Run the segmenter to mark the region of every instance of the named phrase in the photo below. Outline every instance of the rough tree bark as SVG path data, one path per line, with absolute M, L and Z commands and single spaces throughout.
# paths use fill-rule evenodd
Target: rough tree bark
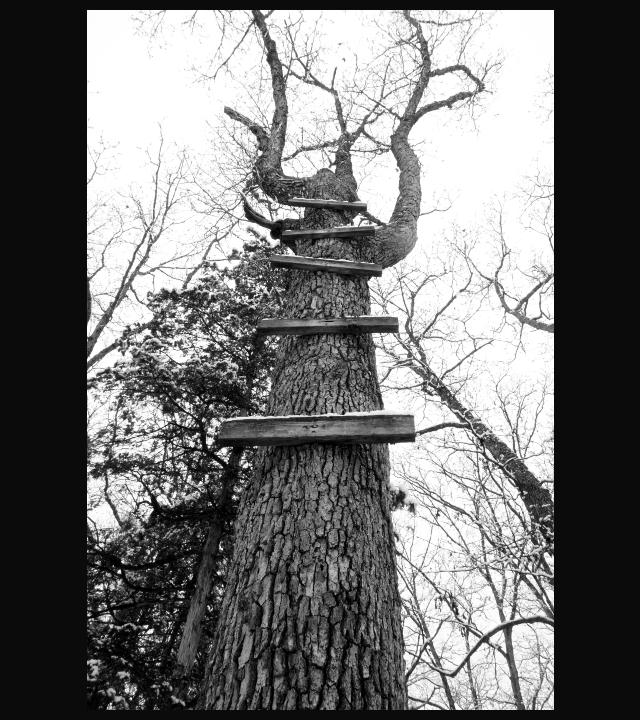
M 241 498 L 234 550 L 219 622 L 207 666 L 199 708 L 216 710 L 263 709 L 390 710 L 407 708 L 401 617 L 389 492 L 389 453 L 387 444 L 313 444 L 258 449 L 254 477 Z M 374 346 L 371 335 L 318 335 L 284 337 L 280 344 L 267 411 L 269 415 L 342 413 L 383 409 L 376 369 Z M 309 178 L 286 176 L 281 168 L 288 110 L 282 66 L 262 12 L 253 10 L 253 19 L 261 35 L 271 75 L 275 108 L 270 132 L 228 107 L 225 114 L 248 127 L 257 139 L 259 152 L 252 177 L 265 193 L 283 203 L 295 196 L 353 201 L 358 199 L 349 150 L 366 123 L 349 133 L 337 93 L 311 76 L 313 83 L 334 95 L 339 134 L 334 172 L 324 168 Z M 330 238 L 294 241 L 297 255 L 375 262 L 386 268 L 404 258 L 415 245 L 420 207 L 420 176 L 418 160 L 408 142 L 408 133 L 419 117 L 437 107 L 433 104 L 417 110 L 432 70 L 420 26 L 405 12 L 421 41 L 423 65 L 404 114 L 392 137 L 391 148 L 400 170 L 399 195 L 390 223 L 377 229 L 372 241 Z M 367 278 L 309 271 L 285 271 L 288 285 L 283 316 L 295 318 L 325 318 L 371 314 Z M 301 223 L 287 219 L 276 228 L 326 228 L 350 223 L 355 212 L 308 208 Z M 250 219 L 273 228 L 273 224 L 251 211 Z M 480 83 L 475 91 L 457 95 L 451 103 L 484 89 Z
M 389 498 L 389 460 L 387 444 L 372 444 L 352 446 L 309 444 L 290 447 L 267 447 L 258 452 L 254 480 L 244 492 L 239 512 L 237 540 L 217 634 L 207 669 L 203 705 L 207 709 L 403 709 L 406 703 L 402 632 Z M 286 336 L 279 351 L 267 415 L 318 414 L 382 409 L 372 338 L 366 335 Z M 371 314 L 367 278 L 303 271 L 289 272 L 286 317 L 323 318 Z M 296 254 L 371 261 L 372 250 L 364 241 L 326 239 L 297 242 Z M 310 197 L 348 199 L 333 173 L 325 170 L 306 186 Z M 308 227 L 328 227 L 344 224 L 350 214 L 324 210 L 309 210 L 304 225 Z

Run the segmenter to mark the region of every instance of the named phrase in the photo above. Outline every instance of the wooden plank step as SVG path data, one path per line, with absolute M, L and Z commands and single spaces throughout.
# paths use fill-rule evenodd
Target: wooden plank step
M 382 267 L 378 264 L 327 258 L 315 258 L 302 256 L 288 255 L 272 255 L 269 259 L 272 266 L 281 267 L 297 270 L 322 271 L 348 275 L 382 276 Z
M 359 413 L 315 415 L 277 416 L 261 416 L 228 419 L 222 422 L 218 437 L 218 443 L 223 446 L 293 445 L 308 443 L 342 443 L 346 444 L 415 442 L 414 418 L 412 414 L 389 411 L 372 411 Z
M 334 237 L 350 237 L 360 239 L 372 235 L 375 231 L 377 226 L 369 225 L 363 226 L 345 226 L 322 229 L 296 230 L 282 231 L 282 240 L 333 238 Z
M 279 319 L 269 318 L 261 320 L 258 324 L 257 331 L 262 334 L 275 335 L 305 335 L 325 333 L 359 334 L 368 333 L 399 333 L 398 318 L 389 316 L 355 316 L 351 317 L 322 319 Z
M 294 206 L 316 208 L 339 209 L 347 209 L 361 211 L 365 211 L 368 203 L 359 201 L 351 202 L 338 200 L 316 199 L 312 199 L 293 197 L 286 204 Z

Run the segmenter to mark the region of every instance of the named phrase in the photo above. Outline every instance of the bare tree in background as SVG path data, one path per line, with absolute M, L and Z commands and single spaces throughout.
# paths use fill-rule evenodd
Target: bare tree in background
M 495 202 L 484 228 L 477 230 L 493 247 L 489 250 L 486 243 L 470 241 L 469 237 L 458 237 L 457 248 L 479 279 L 478 292 L 491 295 L 498 301 L 506 322 L 510 322 L 522 335 L 524 329 L 554 333 L 553 301 L 554 297 L 554 191 L 553 162 L 550 157 L 543 161 L 539 156 L 534 173 L 525 179 L 518 191 Z M 544 73 L 537 109 L 543 126 L 551 132 L 548 142 L 552 142 L 554 102 L 554 77 L 551 68 Z
M 502 305 L 495 302 L 494 278 L 477 271 L 482 261 L 483 271 L 492 257 L 457 229 L 448 247 L 443 239 L 439 253 L 399 265 L 376 285 L 374 297 L 385 312 L 399 313 L 405 330 L 399 337 L 382 337 L 379 345 L 386 358 L 382 387 L 423 399 L 427 419 L 417 433 L 423 438 L 420 449 L 405 455 L 393 474 L 400 498 L 417 516 L 400 525 L 399 570 L 402 587 L 410 704 L 417 709 L 549 709 L 553 702 L 553 663 L 551 654 L 553 623 L 553 434 L 550 411 L 552 393 L 544 375 L 525 382 L 512 372 L 511 361 L 503 351 L 499 367 L 482 358 L 497 344 L 514 345 L 514 357 L 533 341 L 547 349 L 553 337 L 518 318 L 518 343 L 504 320 Z M 520 230 L 534 232 L 540 239 L 536 264 L 553 261 L 552 189 L 541 187 L 539 175 L 536 194 L 524 195 L 526 213 L 519 214 Z M 504 248 L 505 231 L 497 214 L 498 237 L 484 237 L 485 246 Z M 488 310 L 498 322 L 478 321 Z M 531 335 L 521 337 L 524 326 Z
M 410 700 L 419 707 L 428 706 L 444 709 L 545 709 L 553 693 L 553 665 L 549 652 L 554 621 L 553 572 L 530 537 L 526 515 L 519 511 L 517 492 L 484 458 L 473 443 L 461 443 L 453 428 L 430 440 L 427 463 L 424 455 L 402 466 L 398 473 L 419 521 L 409 521 L 402 532 L 398 548 L 408 652 L 413 659 L 407 673 Z
M 101 174 L 107 174 L 112 149 L 100 142 L 88 148 L 88 181 L 89 194 L 87 248 L 87 370 L 92 369 L 130 337 L 146 329 L 147 324 L 140 320 L 146 305 L 146 294 L 165 285 L 186 287 L 215 248 L 221 254 L 220 244 L 240 220 L 220 201 L 213 203 L 203 196 L 198 185 L 199 168 L 192 164 L 184 150 L 171 157 L 161 132 L 157 148 L 153 153 L 147 151 L 149 181 L 147 185 L 103 196 L 99 188 L 92 192 Z M 197 215 L 207 215 L 206 228 L 199 227 L 190 221 Z
M 502 205 L 498 205 L 491 221 L 491 231 L 498 246 L 498 258 L 495 269 L 491 275 L 471 261 L 478 273 L 487 283 L 486 287 L 493 289 L 505 314 L 524 326 L 550 333 L 554 332 L 552 309 L 554 286 L 553 256 L 554 252 L 554 186 L 551 180 L 539 174 L 534 178 L 530 178 L 520 198 L 525 206 L 521 220 L 522 230 L 536 234 L 542 239 L 546 252 L 540 254 L 528 267 L 524 268 L 512 260 L 513 252 L 509 245 L 509 237 L 503 221 L 504 215 Z M 522 289 L 508 289 L 502 274 L 511 272 L 515 285 Z
M 479 336 L 469 331 L 463 315 L 458 315 L 457 338 L 444 323 L 454 307 L 471 289 L 472 274 L 458 281 L 442 299 L 440 306 L 426 311 L 422 302 L 430 293 L 439 277 L 438 272 L 406 267 L 397 269 L 393 281 L 381 286 L 376 298 L 384 311 L 400 312 L 405 332 L 390 341 L 381 339 L 381 348 L 391 361 L 384 379 L 399 371 L 414 375 L 413 386 L 429 398 L 435 399 L 450 412 L 452 417 L 441 424 L 422 430 L 432 432 L 454 427 L 470 432 L 481 451 L 516 487 L 529 515 L 531 535 L 546 552 L 553 552 L 554 506 L 550 491 L 528 467 L 521 447 L 505 442 L 480 416 L 470 403 L 463 399 L 464 366 L 479 352 L 492 343 L 494 339 Z M 460 273 L 443 270 L 439 275 L 454 278 L 460 277 Z M 455 344 L 455 355 L 444 348 Z M 444 363 L 446 357 L 452 357 L 449 366 Z M 475 308 L 466 316 L 469 320 L 475 312 Z

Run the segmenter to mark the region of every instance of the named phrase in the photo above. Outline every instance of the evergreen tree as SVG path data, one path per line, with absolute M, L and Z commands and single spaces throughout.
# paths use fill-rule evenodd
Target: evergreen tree
M 223 418 L 262 412 L 269 386 L 268 375 L 274 357 L 272 344 L 254 333 L 260 318 L 276 313 L 280 295 L 279 275 L 270 270 L 266 258 L 271 249 L 264 238 L 247 242 L 242 253 L 235 253 L 235 267 L 206 266 L 201 279 L 185 291 L 163 290 L 148 299 L 153 318 L 144 334 L 130 335 L 128 344 L 121 347 L 122 359 L 91 382 L 92 390 L 113 397 L 110 422 L 90 444 L 90 477 L 114 512 L 115 527 L 99 528 L 90 521 L 88 527 L 89 562 L 88 581 L 89 640 L 88 683 L 89 706 L 93 709 L 155 709 L 192 703 L 203 671 L 202 657 L 217 619 L 225 567 L 233 542 L 232 532 L 238 494 L 246 479 L 252 451 L 219 449 L 216 445 L 216 429 Z

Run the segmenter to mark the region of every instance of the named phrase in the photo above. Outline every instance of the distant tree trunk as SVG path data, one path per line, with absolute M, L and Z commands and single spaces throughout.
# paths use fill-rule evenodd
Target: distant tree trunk
M 526 710 L 521 690 L 518 669 L 516 662 L 512 638 L 513 629 L 510 627 L 504 629 L 505 646 L 509 671 L 509 676 L 513 694 L 514 701 L 516 705 L 516 710 Z M 501 616 L 501 622 L 503 621 Z
M 424 388 L 435 393 L 440 399 L 463 423 L 467 424 L 469 428 L 491 455 L 500 468 L 512 479 L 527 509 L 532 522 L 534 542 L 543 544 L 546 550 L 553 555 L 554 549 L 554 503 L 550 492 L 530 470 L 522 459 L 478 418 L 469 409 L 465 407 L 437 376 L 425 361 L 419 363 L 414 361 L 411 367 L 425 382 Z
M 482 710 L 478 695 L 471 667 L 471 660 L 465 664 L 465 669 L 467 676 L 467 680 L 468 682 L 474 710 Z M 468 654 L 471 650 L 469 640 L 469 635 L 467 631 L 464 636 L 466 650 Z
M 451 690 L 447 676 L 441 672 L 440 677 L 450 710 L 457 710 L 456 705 Z M 432 655 L 438 667 L 442 667 L 442 663 L 441 658 L 436 649 L 434 642 L 430 638 L 428 645 Z
M 175 675 L 178 679 L 189 675 L 195 660 L 201 634 L 201 623 L 205 613 L 207 600 L 218 555 L 218 549 L 223 530 L 223 524 L 217 517 L 211 524 L 203 550 L 201 562 L 198 571 L 195 589 L 191 601 L 178 651 Z
M 242 495 L 236 527 L 236 540 L 217 631 L 207 667 L 199 708 L 216 710 L 265 709 L 389 710 L 406 708 L 402 631 L 389 496 L 389 453 L 387 444 L 315 444 L 261 448 L 257 453 L 254 476 Z M 383 409 L 371 335 L 326 335 L 288 336 L 281 341 L 267 413 L 275 415 L 340 413 Z M 285 316 L 315 318 L 371 314 L 367 278 L 288 270 Z M 297 255 L 371 261 L 372 251 L 366 240 L 325 239 L 297 242 Z M 345 184 L 330 171 L 322 170 L 307 185 L 308 197 L 350 199 Z M 302 225 L 306 227 L 327 227 L 349 223 L 352 213 L 309 209 Z
M 183 700 L 183 692 L 194 665 L 202 633 L 202 622 L 205 616 L 207 601 L 211 588 L 215 570 L 219 557 L 219 545 L 225 531 L 225 525 L 229 517 L 229 508 L 234 484 L 237 479 L 238 471 L 244 450 L 240 448 L 234 448 L 231 452 L 221 481 L 222 485 L 217 501 L 217 507 L 203 549 L 195 586 L 177 654 L 176 667 L 173 675 L 177 685 L 176 695 Z

